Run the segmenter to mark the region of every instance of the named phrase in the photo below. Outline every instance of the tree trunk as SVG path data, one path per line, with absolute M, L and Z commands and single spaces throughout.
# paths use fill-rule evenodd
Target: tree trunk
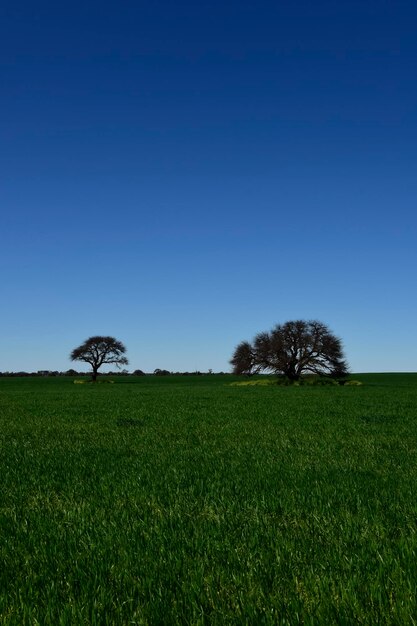
M 300 375 L 297 371 L 295 367 L 296 366 L 289 366 L 286 371 L 284 371 L 285 376 L 292 382 L 298 381 L 300 379 Z
M 92 374 L 92 382 L 96 382 L 97 380 L 97 372 L 98 374 L 97 370 L 93 369 Z

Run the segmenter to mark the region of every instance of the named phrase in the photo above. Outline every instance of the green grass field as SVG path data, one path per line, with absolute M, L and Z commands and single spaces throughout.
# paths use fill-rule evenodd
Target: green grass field
M 231 387 L 232 376 L 116 378 L 114 384 L 78 385 L 65 378 L 0 379 L 1 450 L 0 569 L 0 623 L 21 625 L 160 624 L 417 624 L 417 374 L 376 374 L 353 376 L 365 383 L 359 387 Z

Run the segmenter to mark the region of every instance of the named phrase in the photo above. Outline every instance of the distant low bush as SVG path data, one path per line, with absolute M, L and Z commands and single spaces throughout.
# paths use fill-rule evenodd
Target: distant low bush
M 336 380 L 332 378 L 326 377 L 320 377 L 318 378 L 302 379 L 300 383 L 304 385 L 321 386 L 336 386 L 340 384 L 339 381 Z
M 230 382 L 230 386 L 266 386 L 275 385 L 276 381 L 272 379 L 263 379 L 258 380 L 255 380 L 239 381 L 231 383 Z
M 154 375 L 157 376 L 166 376 L 170 375 L 170 372 L 167 370 L 158 368 L 154 370 Z
M 240 386 L 244 387 L 249 386 L 269 386 L 273 385 L 284 386 L 319 386 L 362 385 L 361 381 L 353 381 L 338 380 L 328 377 L 306 376 L 299 379 L 300 380 L 293 381 L 284 376 L 276 378 L 270 378 L 250 380 L 240 381 L 230 383 L 230 386 Z

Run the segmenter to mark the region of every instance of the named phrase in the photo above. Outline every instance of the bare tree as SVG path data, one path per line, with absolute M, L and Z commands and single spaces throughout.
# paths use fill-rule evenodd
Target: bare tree
M 107 336 L 93 336 L 88 339 L 82 344 L 71 352 L 70 359 L 73 361 L 83 361 L 90 364 L 92 368 L 92 382 L 96 381 L 99 368 L 105 364 L 115 364 L 119 366 L 128 364 L 128 359 L 124 356 L 126 349 L 124 345 L 113 337 Z
M 262 371 L 269 371 L 279 375 L 283 375 L 292 381 L 298 380 L 302 374 L 310 373 L 330 376 L 336 378 L 346 376 L 349 369 L 344 358 L 341 339 L 332 334 L 325 324 L 315 320 L 311 321 L 295 320 L 276 326 L 272 331 L 259 333 L 255 338 L 252 344 L 248 342 L 241 342 L 235 350 L 231 362 L 235 374 L 250 374 Z

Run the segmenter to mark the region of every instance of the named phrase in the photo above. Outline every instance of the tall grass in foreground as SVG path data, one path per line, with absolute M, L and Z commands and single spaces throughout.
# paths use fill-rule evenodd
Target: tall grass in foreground
M 0 623 L 53 625 L 124 624 L 417 624 L 417 375 L 362 375 L 363 387 L 230 387 L 231 377 L 117 379 L 113 385 L 74 385 L 70 379 L 0 379 L 1 450 L 0 569 Z

